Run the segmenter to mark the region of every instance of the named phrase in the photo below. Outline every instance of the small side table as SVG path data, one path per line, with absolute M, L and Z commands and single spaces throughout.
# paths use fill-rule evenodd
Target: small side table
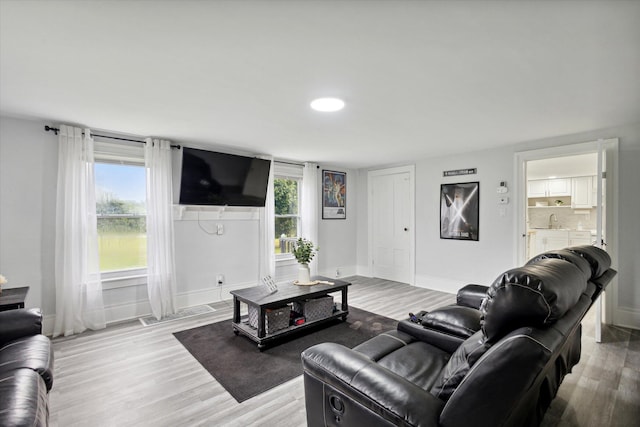
M 29 287 L 10 288 L 8 289 L 3 289 L 0 295 L 0 311 L 4 311 L 14 309 L 25 308 L 25 301 L 27 293 L 28 293 Z

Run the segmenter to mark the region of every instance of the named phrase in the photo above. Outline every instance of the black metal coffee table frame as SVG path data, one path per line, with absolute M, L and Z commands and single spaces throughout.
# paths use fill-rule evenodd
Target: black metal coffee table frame
M 287 336 L 338 318 L 346 320 L 348 313 L 348 304 L 347 296 L 349 283 L 344 281 L 317 276 L 311 279 L 333 282 L 333 285 L 320 284 L 311 286 L 299 286 L 291 284 L 279 285 L 278 291 L 272 294 L 263 286 L 259 286 L 232 291 L 234 305 L 233 322 L 232 321 L 233 331 L 236 335 L 241 334 L 251 339 L 257 343 L 260 350 Z M 296 325 L 267 334 L 265 324 L 265 314 L 267 309 L 278 308 L 290 303 L 324 296 L 339 291 L 341 292 L 341 307 L 328 317 L 305 323 L 301 325 Z M 257 329 L 250 326 L 242 320 L 240 313 L 240 302 L 255 306 L 259 310 Z

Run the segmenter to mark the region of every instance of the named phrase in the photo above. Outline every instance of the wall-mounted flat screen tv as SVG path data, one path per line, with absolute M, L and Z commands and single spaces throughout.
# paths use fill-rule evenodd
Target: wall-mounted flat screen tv
M 180 205 L 204 205 L 261 207 L 265 205 L 270 167 L 270 161 L 261 159 L 223 153 L 184 147 L 182 155 L 182 166 L 179 201 Z

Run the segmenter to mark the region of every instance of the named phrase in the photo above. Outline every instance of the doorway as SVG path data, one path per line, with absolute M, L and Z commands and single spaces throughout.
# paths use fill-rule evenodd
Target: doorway
M 415 241 L 414 174 L 415 169 L 413 165 L 368 172 L 369 256 L 369 266 L 370 276 L 414 285 L 415 276 Z
M 516 187 L 519 196 L 516 207 L 516 229 L 517 265 L 524 264 L 531 255 L 560 247 L 583 244 L 588 241 L 606 250 L 615 261 L 617 254 L 617 193 L 618 180 L 617 175 L 618 139 L 610 139 L 515 153 Z M 596 341 L 600 341 L 602 319 L 607 323 L 615 323 L 617 284 L 615 279 L 608 288 L 603 308 L 602 297 L 596 304 Z M 585 161 L 596 158 L 595 174 L 583 176 L 567 176 L 567 169 L 556 166 L 575 158 Z M 534 175 L 535 170 L 540 166 L 546 175 Z M 543 165 L 555 165 L 555 169 L 543 169 Z M 563 220 L 558 217 L 561 213 Z

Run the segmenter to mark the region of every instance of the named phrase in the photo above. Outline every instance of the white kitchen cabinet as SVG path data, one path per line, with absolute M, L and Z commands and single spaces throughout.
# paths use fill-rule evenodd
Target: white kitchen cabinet
M 569 246 L 586 245 L 592 245 L 592 237 L 590 231 L 575 231 L 569 231 L 568 238 L 569 236 Z
M 595 203 L 593 196 L 594 195 L 593 188 L 593 179 L 596 177 L 588 176 L 576 177 L 572 179 L 572 185 L 571 202 L 572 208 L 585 208 L 589 209 L 593 207 Z
M 554 230 L 550 229 L 548 230 L 536 230 L 535 243 L 535 255 L 539 254 L 546 251 L 565 248 L 569 245 L 569 230 Z
M 532 180 L 528 181 L 528 197 L 532 198 L 537 197 L 554 197 L 571 196 L 571 178 L 558 178 L 560 179 L 536 180 Z
M 547 180 L 532 180 L 528 182 L 528 197 L 532 198 L 535 197 L 547 197 Z
M 561 179 L 556 179 L 548 180 L 548 197 L 567 196 L 571 196 L 571 178 L 563 178 Z

